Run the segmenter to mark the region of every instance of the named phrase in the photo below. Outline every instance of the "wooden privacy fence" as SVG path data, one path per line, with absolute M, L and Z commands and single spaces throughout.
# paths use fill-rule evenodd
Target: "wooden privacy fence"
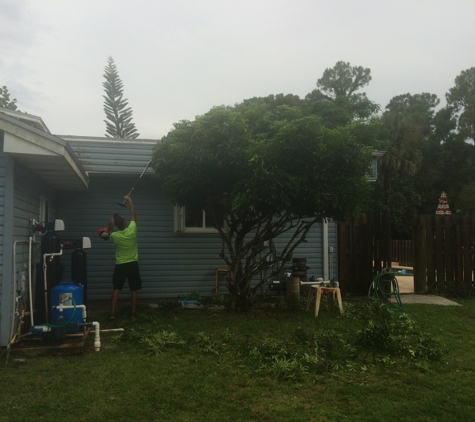
M 461 294 L 470 292 L 475 281 L 474 277 L 475 265 L 474 259 L 475 239 L 475 216 L 437 215 L 416 215 L 413 220 L 414 271 L 414 287 L 415 293 L 434 292 L 444 293 L 449 291 Z
M 338 226 L 338 276 L 341 290 L 343 294 L 366 295 L 370 285 L 376 274 L 380 273 L 388 255 L 390 262 L 397 262 L 402 266 L 413 266 L 413 249 L 411 240 L 398 240 L 384 241 L 384 217 L 379 214 L 362 214 L 348 222 L 340 222 Z
M 366 295 L 370 285 L 376 273 L 380 272 L 381 268 L 381 263 L 384 251 L 382 237 L 382 221 L 380 216 L 367 214 L 362 214 L 350 221 L 344 222 L 340 222 L 338 226 L 338 277 L 342 294 Z
M 397 262 L 400 266 L 404 266 L 413 267 L 413 257 L 412 240 L 396 240 L 392 239 L 391 242 L 391 249 L 390 253 L 391 258 L 391 262 Z

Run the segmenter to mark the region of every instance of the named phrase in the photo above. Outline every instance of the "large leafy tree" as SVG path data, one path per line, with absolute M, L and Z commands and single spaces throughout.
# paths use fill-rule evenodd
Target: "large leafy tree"
M 303 105 L 307 113 L 319 115 L 323 120 L 325 126 L 333 128 L 340 126 L 349 124 L 358 119 L 367 119 L 379 111 L 379 106 L 367 98 L 366 94 L 357 92 L 371 81 L 371 72 L 369 68 L 364 68 L 360 66 L 352 66 L 347 62 L 340 61 L 332 68 L 327 68 L 324 72 L 322 78 L 318 79 L 317 84 L 318 89 L 311 91 L 305 98 Z
M 340 61 L 332 68 L 327 68 L 324 72 L 321 78 L 317 81 L 317 85 L 323 92 L 332 97 L 348 97 L 352 95 L 361 88 L 369 84 L 372 78 L 370 69 L 359 66 L 353 66 L 348 62 Z
M 247 100 L 233 107 L 217 107 L 191 121 L 180 121 L 174 125 L 174 129 L 156 145 L 153 156 L 153 166 L 157 174 L 161 192 L 175 204 L 203 208 L 220 234 L 222 242 L 221 257 L 233 273 L 228 284 L 232 308 L 237 311 L 248 309 L 251 299 L 265 282 L 282 271 L 295 249 L 305 238 L 312 225 L 324 218 L 345 219 L 357 211 L 369 188 L 364 175 L 368 169 L 372 148 L 363 146 L 358 140 L 365 137 L 365 131 L 371 132 L 371 124 L 356 127 L 351 125 L 334 129 L 324 128 L 319 117 L 305 115 L 296 96 L 272 96 Z M 279 253 L 274 254 L 268 249 L 262 249 L 263 243 L 274 239 L 287 232 L 289 240 Z M 251 281 L 266 268 L 268 277 L 253 285 Z
M 475 140 L 475 67 L 463 71 L 455 78 L 455 86 L 450 89 L 446 96 L 447 104 L 452 107 L 455 114 L 459 134 L 462 140 Z
M 119 76 L 117 68 L 112 57 L 109 57 L 107 65 L 105 69 L 103 86 L 105 90 L 104 100 L 104 109 L 107 119 L 103 121 L 106 123 L 106 132 L 105 136 L 116 138 L 128 138 L 133 139 L 137 138 L 139 134 L 132 120 L 132 111 L 131 107 L 127 107 L 129 101 L 123 98 L 123 84 Z
M 424 150 L 434 131 L 434 109 L 440 103 L 436 95 L 427 93 L 420 94 L 403 94 L 392 98 L 386 107 L 381 119 L 387 134 L 389 143 L 386 154 L 380 161 L 380 178 L 379 182 L 382 194 L 384 229 L 386 252 L 386 265 L 390 265 L 389 252 L 389 241 L 391 234 L 397 236 L 410 236 L 410 224 L 406 224 L 411 220 L 412 214 L 416 211 L 421 199 L 417 189 L 414 184 L 414 178 L 422 164 Z
M 16 104 L 17 100 L 15 99 L 10 99 L 10 94 L 7 87 L 5 86 L 4 86 L 0 88 L 0 107 L 2 107 L 7 108 L 13 110 L 17 110 L 17 108 Z

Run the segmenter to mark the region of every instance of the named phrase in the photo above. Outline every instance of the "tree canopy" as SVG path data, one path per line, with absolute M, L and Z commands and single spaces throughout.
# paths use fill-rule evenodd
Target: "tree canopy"
M 10 94 L 7 87 L 5 86 L 4 86 L 0 88 L 0 107 L 8 108 L 9 109 L 13 110 L 17 110 L 16 99 L 10 99 Z
M 323 218 L 342 220 L 361 210 L 381 212 L 387 224 L 387 237 L 406 237 L 411 235 L 411 222 L 413 213 L 435 213 L 440 193 L 446 190 L 453 212 L 474 213 L 475 148 L 473 144 L 475 121 L 475 67 L 464 71 L 455 79 L 455 86 L 446 94 L 447 106 L 440 108 L 439 98 L 432 93 L 400 94 L 391 99 L 382 113 L 377 115 L 381 107 L 359 91 L 371 81 L 371 70 L 340 61 L 332 68 L 327 69 L 317 83 L 317 88 L 303 98 L 290 94 L 251 98 L 231 107 L 216 107 L 192 121 L 183 120 L 175 124 L 173 130 L 158 143 L 154 151 L 154 166 L 162 193 L 174 203 L 205 210 L 222 239 L 221 256 L 233 275 L 228 286 L 234 309 L 244 309 L 253 295 L 269 278 L 282 271 L 297 246 L 304 241 L 310 227 Z M 387 151 L 380 163 L 380 178 L 370 186 L 364 178 L 372 148 Z M 271 242 L 286 232 L 291 233 L 289 243 L 277 253 L 262 249 L 263 242 Z M 272 269 L 267 277 L 251 287 L 252 278 L 266 267 Z
M 104 110 L 107 120 L 103 120 L 106 124 L 106 132 L 105 136 L 116 138 L 128 138 L 133 139 L 137 138 L 139 134 L 132 120 L 132 111 L 131 107 L 127 107 L 129 101 L 123 98 L 123 84 L 119 76 L 117 68 L 112 57 L 109 57 L 107 65 L 105 69 L 103 86 L 105 90 L 104 100 Z
M 331 128 L 347 125 L 357 120 L 363 119 L 367 119 L 379 111 L 379 105 L 368 99 L 365 93 L 355 93 L 360 89 L 368 84 L 371 80 L 370 69 L 364 68 L 360 66 L 351 66 L 350 63 L 340 61 L 332 68 L 327 68 L 324 72 L 323 76 L 318 80 L 317 85 L 318 89 L 311 91 L 304 99 L 303 106 L 307 113 L 320 116 L 324 125 Z
M 451 88 L 447 94 L 446 93 L 447 104 L 453 108 L 457 122 L 458 130 L 463 140 L 469 139 L 473 141 L 475 138 L 475 67 L 463 71 L 455 79 L 455 86 Z
M 324 72 L 322 77 L 317 81 L 317 85 L 323 92 L 332 97 L 348 97 L 352 95 L 361 88 L 369 84 L 372 78 L 370 69 L 359 66 L 351 66 L 349 62 L 340 61 L 332 68 L 327 68 Z
M 216 107 L 192 121 L 180 121 L 174 125 L 174 129 L 156 145 L 153 156 L 153 166 L 158 177 L 161 192 L 174 203 L 188 207 L 202 208 L 212 220 L 222 239 L 221 256 L 233 274 L 228 286 L 234 310 L 245 309 L 252 297 L 266 280 L 251 288 L 251 279 L 265 268 L 273 268 L 268 278 L 282 271 L 297 246 L 301 243 L 314 223 L 324 218 L 345 219 L 359 210 L 368 191 L 365 175 L 368 171 L 372 148 L 364 145 L 360 140 L 375 133 L 371 124 L 342 126 L 332 129 L 323 126 L 319 116 L 307 114 L 298 97 L 278 95 L 247 100 L 232 107 Z M 262 250 L 262 242 L 269 242 L 288 231 L 292 232 L 291 241 L 275 256 Z M 224 229 L 220 223 L 224 218 L 226 224 Z

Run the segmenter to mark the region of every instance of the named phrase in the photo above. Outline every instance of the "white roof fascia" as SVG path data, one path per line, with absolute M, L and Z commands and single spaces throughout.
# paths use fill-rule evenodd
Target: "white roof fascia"
M 0 128 L 4 133 L 4 140 L 3 151 L 20 157 L 23 155 L 56 156 L 65 160 L 79 179 L 83 188 L 88 188 L 88 175 L 83 169 L 73 151 L 67 142 L 57 137 L 30 126 L 0 112 Z

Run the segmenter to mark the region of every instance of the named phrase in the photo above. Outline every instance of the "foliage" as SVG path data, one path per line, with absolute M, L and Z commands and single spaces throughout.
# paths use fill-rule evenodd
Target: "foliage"
M 302 107 L 306 114 L 316 115 L 320 117 L 322 124 L 329 128 L 335 128 L 350 124 L 360 119 L 367 119 L 379 111 L 379 106 L 367 98 L 365 94 L 353 94 L 350 96 L 340 96 L 333 98 L 326 95 L 319 90 L 314 90 L 307 94 L 302 104 Z
M 390 136 L 390 148 L 386 155 L 381 159 L 381 164 L 380 168 L 383 178 L 383 183 L 389 183 L 390 176 L 412 176 L 416 174 L 422 159 L 421 148 L 433 130 L 434 108 L 440 103 L 436 95 L 425 93 L 412 95 L 406 94 L 394 97 L 386 107 L 382 120 Z
M 375 185 L 373 211 L 380 211 L 383 216 L 383 233 L 385 244 L 389 242 L 390 237 L 403 238 L 411 237 L 411 224 L 413 214 L 419 212 L 423 198 L 417 182 L 417 176 L 420 170 L 425 164 L 423 160 L 424 154 L 433 142 L 433 136 L 435 129 L 435 108 L 439 103 L 437 96 L 428 93 L 414 94 L 410 93 L 396 96 L 390 100 L 380 120 L 389 141 L 385 149 L 386 153 L 379 161 L 379 177 Z M 430 170 L 422 173 L 422 177 L 431 173 Z M 385 261 L 389 262 L 389 258 L 385 256 Z
M 457 210 L 460 210 L 461 212 L 475 214 L 475 182 L 473 181 L 462 187 L 456 203 Z
M 455 86 L 450 89 L 446 96 L 448 106 L 452 107 L 455 114 L 455 118 L 457 122 L 457 129 L 462 140 L 475 140 L 475 67 L 463 71 L 455 79 Z
M 375 186 L 375 194 L 372 209 L 390 212 L 390 226 L 385 229 L 390 232 L 392 237 L 410 237 L 412 216 L 416 213 L 429 214 L 435 213 L 441 192 L 445 190 L 453 213 L 473 213 L 469 182 L 475 178 L 475 147 L 469 142 L 465 142 L 473 135 L 470 117 L 475 103 L 473 99 L 475 90 L 473 82 L 475 73 L 473 68 L 462 72 L 455 80 L 455 85 L 446 95 L 448 105 L 435 112 L 440 102 L 436 95 L 427 93 L 398 95 L 389 102 L 381 118 L 391 143 L 386 149 L 387 153 L 380 161 L 380 177 Z
M 359 66 L 352 66 L 347 62 L 340 61 L 332 68 L 328 68 L 324 71 L 323 75 L 317 82 L 317 86 L 321 88 L 322 91 L 333 97 L 338 97 L 343 96 L 348 97 L 358 90 L 366 85 L 368 85 L 372 78 L 370 69 Z
M 180 338 L 177 334 L 173 332 L 168 332 L 162 329 L 162 331 L 148 335 L 144 336 L 140 341 L 144 344 L 146 348 L 151 354 L 156 355 L 162 353 L 166 347 L 175 346 L 180 346 L 185 344 L 185 341 Z
M 413 359 L 424 359 L 435 360 L 440 359 L 441 353 L 434 341 L 428 336 L 417 328 L 415 321 L 406 313 L 398 313 L 382 305 L 375 304 L 368 307 L 368 312 L 365 316 L 366 322 L 366 326 L 357 332 L 355 344 L 358 347 L 369 350 L 372 354 L 374 360 L 377 354 L 393 357 L 398 356 Z
M 200 350 L 206 353 L 213 353 L 217 355 L 219 355 L 219 347 L 217 343 L 212 339 L 210 335 L 209 335 L 204 332 L 199 332 L 194 336 L 194 340 L 195 344 L 199 347 Z
M 0 107 L 2 107 L 13 110 L 17 110 L 17 108 L 16 104 L 17 100 L 15 99 L 10 99 L 10 94 L 7 87 L 3 86 L 4 87 L 0 87 Z
M 153 164 L 158 180 L 160 191 L 174 203 L 197 209 L 204 209 L 221 236 L 223 246 L 221 256 L 234 275 L 228 284 L 233 310 L 243 310 L 261 286 L 250 287 L 251 278 L 266 268 L 274 268 L 269 278 L 280 272 L 291 258 L 293 250 L 302 242 L 312 225 L 323 218 L 344 219 L 356 211 L 367 191 L 367 184 L 364 176 L 368 168 L 371 149 L 358 142 L 365 128 L 351 126 L 329 129 L 322 126 L 317 116 L 305 116 L 295 104 L 295 97 L 288 96 L 248 100 L 233 107 L 216 107 L 193 121 L 182 121 L 174 125 L 174 129 L 155 146 Z M 273 258 L 270 251 L 262 253 L 262 244 L 288 231 L 292 233 L 289 243 Z M 371 125 L 366 125 L 366 131 L 371 131 Z M 223 218 L 227 231 L 222 227 Z
M 103 120 L 106 124 L 106 132 L 105 136 L 115 138 L 133 139 L 137 138 L 139 134 L 132 120 L 132 111 L 131 107 L 127 107 L 129 101 L 123 98 L 123 84 L 119 76 L 117 68 L 112 57 L 109 57 L 107 66 L 105 68 L 103 87 L 105 91 L 104 100 L 104 110 L 107 120 Z
M 195 290 L 185 296 L 185 300 L 196 300 L 201 301 L 203 298 L 201 292 Z
M 379 105 L 369 100 L 365 93 L 355 93 L 371 81 L 370 69 L 359 66 L 351 66 L 350 64 L 339 60 L 333 68 L 327 68 L 324 72 L 323 76 L 317 82 L 318 89 L 311 92 L 304 99 L 302 106 L 306 113 L 313 115 L 318 115 L 322 120 L 322 124 L 329 128 L 334 128 L 347 125 L 360 119 L 367 119 L 379 111 Z
M 166 313 L 139 305 L 137 322 L 130 321 L 126 309 L 114 324 L 107 321 L 108 309 L 96 309 L 93 302 L 87 308 L 101 324 L 101 352 L 94 352 L 94 336 L 89 335 L 84 349 L 56 349 L 45 352 L 12 349 L 8 365 L 0 364 L 0 376 L 5 387 L 0 396 L 3 421 L 25 420 L 50 421 L 52 414 L 65 414 L 77 421 L 133 420 L 138 421 L 201 421 L 270 420 L 274 421 L 345 420 L 366 421 L 371 408 L 371 420 L 400 421 L 402 415 L 410 414 L 412 420 L 473 420 L 473 401 L 469 393 L 473 385 L 475 326 L 470 323 L 475 317 L 475 300 L 462 300 L 462 306 L 405 305 L 407 313 L 419 329 L 436 342 L 437 349 L 444 352 L 441 360 L 377 354 L 375 361 L 367 350 L 341 354 L 338 359 L 330 344 L 353 343 L 357 331 L 365 328 L 367 318 L 377 319 L 378 310 L 367 310 L 365 303 L 345 303 L 345 316 L 341 317 L 322 311 L 317 319 L 312 312 L 288 312 L 278 308 L 253 310 L 252 316 L 205 311 L 191 312 L 177 308 Z M 138 338 L 163 332 L 176 334 L 186 344 L 166 346 L 157 354 L 151 352 Z M 201 331 L 214 342 L 219 353 L 205 353 L 196 338 Z M 288 354 L 276 354 L 274 359 L 252 358 L 254 348 L 265 353 L 278 348 L 283 345 Z M 107 328 L 117 328 L 117 324 L 125 329 L 121 341 L 112 342 L 115 332 L 107 332 Z M 403 412 L 394 412 L 394 401 Z M 5 351 L 0 351 L 0 357 L 5 358 Z M 126 337 L 133 330 L 136 336 Z
M 300 362 L 295 358 L 289 359 L 284 358 L 274 357 L 270 366 L 275 378 L 286 379 L 293 379 L 297 380 L 301 378 L 308 373 L 307 367 Z

